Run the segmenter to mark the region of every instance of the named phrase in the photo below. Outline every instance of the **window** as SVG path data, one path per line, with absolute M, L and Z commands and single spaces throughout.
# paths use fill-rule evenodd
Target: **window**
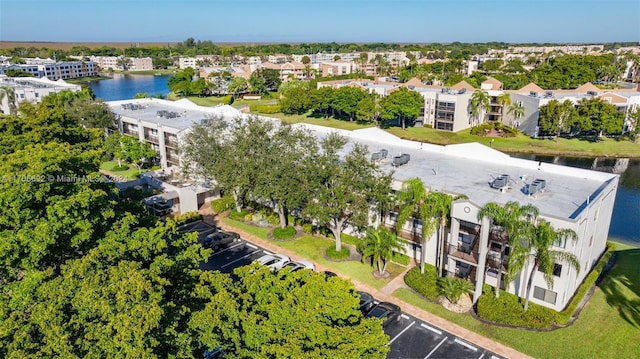
M 559 277 L 561 276 L 562 269 L 562 265 L 555 263 L 554 265 L 553 274 L 554 276 Z M 538 266 L 538 271 L 541 272 L 540 266 L 539 268 Z
M 533 297 L 537 299 L 551 304 L 555 304 L 556 303 L 557 293 L 552 291 L 535 286 L 534 289 Z
M 565 248 L 566 246 L 566 238 L 562 237 L 564 238 L 559 238 L 554 242 L 554 246 L 562 248 Z

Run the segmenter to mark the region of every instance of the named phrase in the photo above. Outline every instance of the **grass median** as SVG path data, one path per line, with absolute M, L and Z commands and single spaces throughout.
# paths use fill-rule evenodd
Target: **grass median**
M 333 271 L 340 273 L 350 278 L 378 289 L 383 287 L 390 281 L 401 273 L 405 268 L 394 263 L 389 263 L 387 270 L 390 274 L 389 278 L 383 279 L 375 278 L 372 274 L 375 268 L 367 264 L 356 261 L 335 262 L 328 260 L 324 257 L 324 250 L 335 241 L 326 238 L 310 236 L 304 236 L 291 241 L 283 242 L 273 241 L 268 239 L 269 228 L 257 227 L 227 218 L 223 218 L 222 221 L 229 225 L 268 241 L 273 244 L 296 253 L 301 256 L 316 263 L 329 268 Z
M 412 291 L 405 289 L 397 289 L 393 295 L 402 300 L 437 315 L 461 326 L 509 346 L 521 352 L 537 358 L 621 358 L 636 357 L 640 351 L 640 343 L 638 339 L 640 332 L 640 248 L 617 244 L 617 263 L 604 280 L 596 289 L 594 294 L 574 324 L 569 327 L 548 332 L 527 331 L 493 326 L 481 323 L 468 314 L 455 314 L 438 305 L 426 301 Z

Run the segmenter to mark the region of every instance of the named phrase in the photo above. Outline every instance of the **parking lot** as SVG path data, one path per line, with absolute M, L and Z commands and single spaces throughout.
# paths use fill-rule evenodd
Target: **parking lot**
M 409 359 L 418 358 L 422 359 L 433 358 L 472 358 L 479 359 L 500 358 L 500 357 L 482 348 L 467 342 L 428 323 L 407 314 L 403 313 L 398 321 L 390 323 L 385 329 L 385 333 L 389 336 L 391 349 L 387 358 Z M 226 273 L 231 273 L 236 268 L 250 263 L 263 255 L 273 253 L 243 239 L 226 247 L 213 254 L 206 263 L 201 264 L 202 269 L 209 270 L 216 270 Z M 182 231 L 198 231 L 201 244 L 203 238 L 214 230 L 212 226 L 202 222 L 197 222 L 189 227 L 183 227 Z

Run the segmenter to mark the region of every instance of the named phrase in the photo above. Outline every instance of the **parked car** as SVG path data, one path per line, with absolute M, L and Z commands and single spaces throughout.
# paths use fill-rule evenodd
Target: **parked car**
M 361 291 L 356 292 L 359 294 L 360 298 L 359 310 L 363 313 L 363 315 L 367 314 L 373 307 L 375 305 L 373 296 L 371 294 Z
M 285 255 L 277 254 L 269 254 L 261 257 L 255 261 L 259 263 L 268 267 L 274 271 L 282 269 L 285 264 L 290 261 L 289 257 Z
M 400 307 L 392 303 L 386 302 L 381 302 L 368 311 L 365 317 L 371 317 L 381 319 L 383 319 L 383 327 L 385 327 L 389 324 L 394 321 L 398 321 L 400 318 L 401 311 Z
M 290 272 L 294 272 L 303 269 L 309 269 L 313 271 L 315 271 L 315 265 L 312 263 L 308 261 L 304 260 L 299 260 L 301 261 L 295 261 L 286 263 L 283 268 L 285 269 L 289 269 Z
M 240 241 L 240 237 L 238 233 L 232 232 L 227 232 L 218 230 L 206 236 L 203 241 L 203 246 L 214 249 L 216 251 L 222 248 L 227 246 L 232 243 Z

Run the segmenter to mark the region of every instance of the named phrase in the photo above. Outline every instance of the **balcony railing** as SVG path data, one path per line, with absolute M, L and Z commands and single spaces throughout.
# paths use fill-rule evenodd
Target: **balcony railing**
M 452 256 L 463 260 L 469 263 L 477 265 L 479 256 L 479 252 L 472 250 L 472 246 L 465 244 L 460 244 L 456 245 L 448 244 L 447 247 L 447 253 Z

